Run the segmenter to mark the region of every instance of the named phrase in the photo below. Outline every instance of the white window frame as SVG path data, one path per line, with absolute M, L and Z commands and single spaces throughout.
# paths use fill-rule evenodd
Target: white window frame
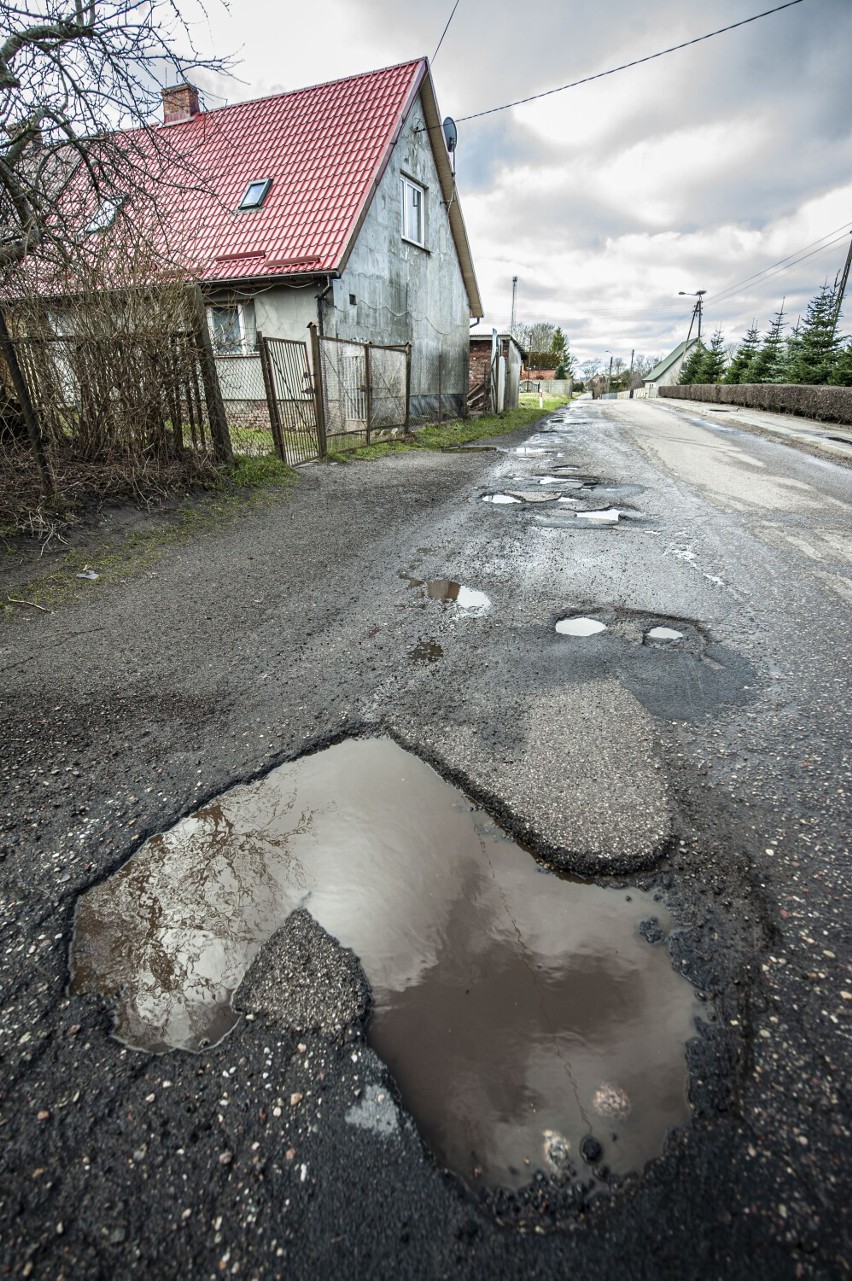
M 425 249 L 426 195 L 426 188 L 403 174 L 401 174 L 401 239 Z M 415 229 L 410 228 L 408 215 L 409 205 L 408 196 L 410 192 L 419 194 L 420 226 L 420 239 L 413 233 Z
M 254 308 L 253 300 L 248 302 L 236 302 L 232 303 L 224 302 L 208 304 L 208 322 L 215 357 L 225 357 L 252 354 L 252 348 L 249 343 L 249 325 L 247 324 L 246 307 Z M 217 347 L 217 338 L 214 317 L 216 311 L 235 311 L 239 330 L 239 349 L 221 350 Z M 253 315 L 251 329 L 254 330 Z

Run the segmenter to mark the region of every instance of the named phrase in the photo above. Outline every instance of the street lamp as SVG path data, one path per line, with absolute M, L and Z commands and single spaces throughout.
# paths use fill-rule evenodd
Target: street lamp
M 702 289 L 691 293 L 684 291 L 679 291 L 679 296 L 692 296 L 696 298 L 696 302 L 694 305 L 688 333 L 686 342 L 688 347 L 691 335 L 693 324 L 697 315 L 698 327 L 697 338 L 700 343 L 701 337 L 702 314 L 703 304 L 703 297 L 707 291 Z

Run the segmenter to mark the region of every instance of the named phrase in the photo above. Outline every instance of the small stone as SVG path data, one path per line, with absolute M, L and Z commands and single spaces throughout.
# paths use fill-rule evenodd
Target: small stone
M 295 1106 L 299 1104 L 303 1099 L 304 1095 L 300 1092 L 293 1092 L 290 1096 L 290 1105 Z
M 145 1096 L 145 1103 L 151 1104 L 155 1102 L 156 1096 L 153 1092 Z
M 282 1113 L 282 1110 L 280 1106 L 273 1107 L 273 1117 L 280 1117 Z
M 580 1152 L 583 1159 L 588 1165 L 594 1165 L 599 1161 L 603 1154 L 603 1148 L 599 1141 L 592 1135 L 586 1135 L 583 1139 L 580 1146 Z
M 285 1156 L 287 1161 L 290 1162 L 295 1158 L 296 1154 L 296 1149 L 292 1147 L 287 1149 Z
M 44 1110 L 38 1111 L 37 1118 L 40 1122 L 49 1119 L 50 1115 L 50 1111 L 42 1109 Z
M 76 1024 L 68 1027 L 67 1031 L 67 1035 L 71 1036 L 75 1036 L 81 1030 L 81 1025 Z
M 305 1053 L 307 1049 L 306 1043 L 298 1043 L 297 1049 L 299 1053 Z
M 233 1154 L 228 1151 L 224 1151 L 219 1154 L 218 1160 L 221 1165 L 226 1166 L 231 1164 L 233 1160 Z

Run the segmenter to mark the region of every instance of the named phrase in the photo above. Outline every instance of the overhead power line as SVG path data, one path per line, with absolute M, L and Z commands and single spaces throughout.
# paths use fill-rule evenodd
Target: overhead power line
M 541 92 L 498 106 L 457 118 L 459 122 L 479 118 L 534 101 L 588 83 L 659 58 L 746 25 L 803 2 L 805 0 L 788 0 L 784 3 L 745 19 L 646 56 L 625 63 L 601 72 L 590 75 L 561 86 Z
M 849 222 L 838 228 L 775 263 L 771 264 L 757 273 L 721 290 L 716 295 L 708 295 L 707 301 L 717 302 L 727 299 L 742 287 L 750 283 L 761 284 L 766 280 L 795 266 L 806 259 L 834 246 L 848 234 Z
M 460 0 L 455 0 L 453 7 L 437 45 L 431 59 L 432 63 L 434 63 L 454 16 L 459 4 Z

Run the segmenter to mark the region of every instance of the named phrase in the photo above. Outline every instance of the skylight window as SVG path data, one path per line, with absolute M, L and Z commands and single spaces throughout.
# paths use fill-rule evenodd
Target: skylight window
M 245 211 L 261 208 L 271 185 L 271 178 L 261 180 L 254 180 L 250 182 L 241 201 L 238 206 L 238 210 Z
M 121 195 L 116 197 L 104 199 L 84 229 L 86 235 L 105 230 L 112 225 L 121 209 L 127 201 L 127 195 Z

